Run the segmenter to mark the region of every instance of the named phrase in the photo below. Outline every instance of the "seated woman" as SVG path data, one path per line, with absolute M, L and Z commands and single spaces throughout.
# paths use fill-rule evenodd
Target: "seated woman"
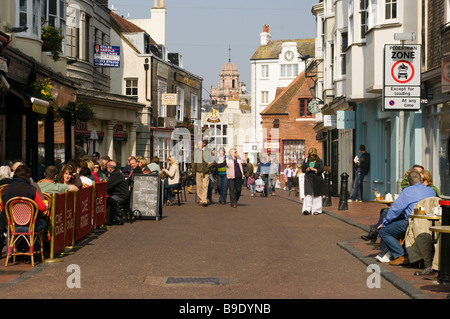
M 59 183 L 69 185 L 74 185 L 81 189 L 82 185 L 82 182 L 73 165 L 69 164 L 65 164 L 62 168 L 60 172 L 59 179 Z
M 170 156 L 168 159 L 169 167 L 168 169 L 162 169 L 161 173 L 166 175 L 166 179 L 164 181 L 164 201 L 168 207 L 173 203 L 174 196 L 172 191 L 177 188 L 180 179 L 179 166 L 174 156 Z
M 150 170 L 148 166 L 147 167 L 148 163 L 148 162 L 145 158 L 141 157 L 139 160 L 139 166 L 141 167 L 143 174 L 150 174 Z
M 440 193 L 438 188 L 433 184 L 433 181 L 431 173 L 427 170 L 423 170 L 422 172 L 423 180 L 423 184 L 431 188 L 435 191 L 436 197 L 440 197 Z
M 30 168 L 24 165 L 19 165 L 14 173 L 12 182 L 6 186 L 4 188 L 1 195 L 1 201 L 0 208 L 3 213 L 4 206 L 11 198 L 19 196 L 29 198 L 36 202 L 39 212 L 42 213 L 46 211 L 47 207 L 43 200 L 40 196 L 36 188 L 30 184 L 30 181 L 32 173 Z M 41 213 L 36 221 L 35 229 L 38 231 L 45 229 L 46 225 L 45 219 Z

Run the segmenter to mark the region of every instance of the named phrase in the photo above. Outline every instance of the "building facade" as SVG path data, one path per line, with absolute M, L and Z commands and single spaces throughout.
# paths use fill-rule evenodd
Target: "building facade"
M 251 107 L 252 121 L 251 125 L 252 131 L 251 145 L 246 146 L 250 149 L 263 149 L 263 144 L 264 133 L 263 131 L 261 113 L 276 96 L 276 89 L 282 87 L 287 87 L 305 68 L 305 63 L 301 58 L 307 56 L 314 57 L 315 39 L 285 40 L 272 40 L 268 24 L 263 26 L 263 31 L 260 35 L 260 45 L 251 58 L 251 97 L 252 103 Z M 256 152 L 253 156 L 256 158 Z
M 316 125 L 316 131 L 323 144 L 325 162 L 332 166 L 333 177 L 336 182 L 341 174 L 348 173 L 352 182 L 352 159 L 357 152 L 360 144 L 365 144 L 367 150 L 371 155 L 371 164 L 370 171 L 364 183 L 363 199 L 367 200 L 373 197 L 372 190 L 376 189 L 382 193 L 397 193 L 401 192 L 400 183 L 406 170 L 416 164 L 421 164 L 433 174 L 435 184 L 444 189 L 443 193 L 448 192 L 440 177 L 439 158 L 445 158 L 443 146 L 448 138 L 441 124 L 441 120 L 445 120 L 447 103 L 446 96 L 438 85 L 440 71 L 445 57 L 447 13 L 448 1 L 383 1 L 353 0 L 335 1 L 323 0 L 314 6 L 312 12 L 316 17 L 318 33 L 317 55 L 322 54 L 323 74 L 318 80 L 320 84 L 316 85 L 316 95 L 321 96 L 324 102 L 321 112 L 324 119 L 327 115 L 335 118 L 330 127 L 326 127 L 325 123 Z M 424 72 L 422 76 L 421 97 L 419 109 L 409 110 L 386 110 L 383 98 L 385 67 L 384 54 L 386 45 L 411 46 L 420 49 L 420 69 L 415 72 Z M 340 121 L 344 118 L 352 118 L 345 126 L 340 126 Z

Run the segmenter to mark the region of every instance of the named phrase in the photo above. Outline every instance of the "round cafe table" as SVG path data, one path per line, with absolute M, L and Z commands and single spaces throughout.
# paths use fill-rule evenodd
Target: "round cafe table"
M 394 201 L 392 200 L 371 200 L 369 202 L 373 203 L 377 203 L 386 204 L 389 208 L 391 205 Z

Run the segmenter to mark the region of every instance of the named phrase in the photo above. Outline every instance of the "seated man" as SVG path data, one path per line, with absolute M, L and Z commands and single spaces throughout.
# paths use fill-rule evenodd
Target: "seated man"
M 114 161 L 107 162 L 107 170 L 109 174 L 109 177 L 107 181 L 107 192 L 108 196 L 107 201 L 106 225 L 121 224 L 123 220 L 117 214 L 117 203 L 124 202 L 128 200 L 130 193 L 128 184 L 117 165 Z
M 416 171 L 412 171 L 408 176 L 408 182 L 409 186 L 402 190 L 399 196 L 391 206 L 381 225 L 378 226 L 379 234 L 383 242 L 389 250 L 394 260 L 390 261 L 390 265 L 400 265 L 407 263 L 406 254 L 404 249 L 396 237 L 400 235 L 404 235 L 408 226 L 408 222 L 409 216 L 417 202 L 425 198 L 436 196 L 433 190 L 423 184 L 421 175 Z
M 56 178 L 58 174 L 58 169 L 54 166 L 48 166 L 45 171 L 44 173 L 45 177 L 39 184 L 40 188 L 42 192 L 50 194 L 55 193 L 57 194 L 65 192 L 66 190 L 71 191 L 78 191 L 78 187 L 74 185 L 68 185 L 60 183 L 56 183 Z

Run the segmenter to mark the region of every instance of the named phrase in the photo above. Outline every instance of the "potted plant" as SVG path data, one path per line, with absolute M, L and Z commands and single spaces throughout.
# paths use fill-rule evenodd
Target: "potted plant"
M 53 60 L 56 61 L 58 60 L 60 55 L 62 52 L 62 43 L 65 36 L 61 35 L 62 29 L 60 28 L 56 28 L 50 25 L 42 28 L 41 38 L 43 41 L 42 51 L 51 51 L 52 53 Z
M 58 108 L 56 100 L 54 96 L 52 95 L 51 91 L 53 87 L 51 83 L 49 78 L 44 79 L 40 78 L 38 78 L 32 83 L 30 88 L 31 94 L 34 97 L 50 102 L 51 106 L 53 107 L 53 111 L 55 115 L 55 120 L 59 120 L 60 116 L 58 112 Z
M 80 103 L 75 104 L 73 110 L 77 119 L 83 122 L 86 122 L 94 118 L 94 112 L 92 108 L 87 104 L 83 102 L 78 102 Z

